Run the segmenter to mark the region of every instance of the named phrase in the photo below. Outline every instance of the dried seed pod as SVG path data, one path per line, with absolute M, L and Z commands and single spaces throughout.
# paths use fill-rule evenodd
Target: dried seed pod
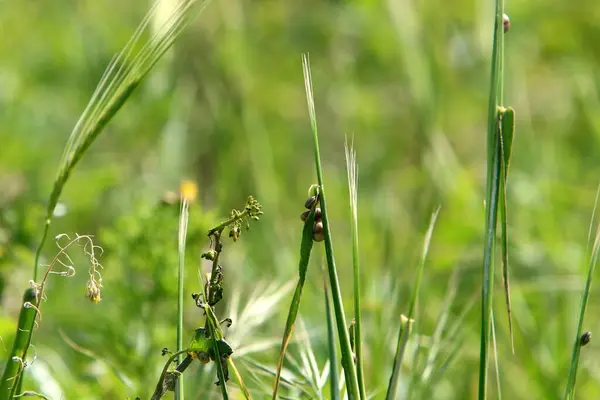
M 592 333 L 590 332 L 584 332 L 580 338 L 580 345 L 583 346 L 587 345 L 590 341 L 592 336 Z
M 305 222 L 307 219 L 310 213 L 310 210 L 305 210 L 301 215 L 300 217 L 303 222 Z
M 510 19 L 507 14 L 503 14 L 503 32 L 506 33 L 507 33 L 510 28 Z
M 313 240 L 317 242 L 323 241 L 324 240 L 323 223 L 319 221 L 314 224 L 313 229 Z
M 317 202 L 317 195 L 313 195 L 313 196 L 308 197 L 306 201 L 305 202 L 305 208 L 310 209 L 314 206 L 313 205 Z

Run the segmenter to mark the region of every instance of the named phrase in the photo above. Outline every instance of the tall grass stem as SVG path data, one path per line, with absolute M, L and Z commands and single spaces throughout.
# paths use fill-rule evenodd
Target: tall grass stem
M 327 208 L 327 200 L 320 155 L 316 115 L 314 102 L 313 89 L 309 57 L 306 52 L 302 57 L 304 78 L 308 108 L 313 136 L 315 164 L 320 192 L 320 198 L 326 255 L 333 304 L 342 356 L 342 361 L 349 400 L 355 400 L 360 398 L 360 392 L 349 336 L 335 261 Z

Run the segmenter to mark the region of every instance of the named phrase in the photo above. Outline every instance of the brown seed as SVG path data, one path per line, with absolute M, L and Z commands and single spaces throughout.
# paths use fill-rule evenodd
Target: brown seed
M 315 224 L 313 226 L 313 233 L 318 234 L 323 232 L 323 223 L 319 221 L 320 222 L 315 222 Z
M 315 195 L 308 197 L 306 201 L 305 202 L 305 208 L 310 209 L 314 206 L 313 205 L 317 202 L 317 196 Z
M 315 219 L 317 220 L 321 220 L 322 213 L 320 208 L 318 207 L 316 207 L 315 210 Z
M 301 215 L 300 217 L 302 221 L 306 221 L 310 213 L 310 210 L 305 210 Z
M 506 33 L 510 28 L 510 19 L 507 14 L 503 14 L 503 32 Z
M 320 221 L 315 223 L 313 226 L 313 239 L 314 241 L 319 242 L 324 240 L 323 223 Z
M 324 240 L 324 233 L 322 232 L 318 233 L 314 233 L 313 236 L 313 240 L 316 242 L 320 242 Z

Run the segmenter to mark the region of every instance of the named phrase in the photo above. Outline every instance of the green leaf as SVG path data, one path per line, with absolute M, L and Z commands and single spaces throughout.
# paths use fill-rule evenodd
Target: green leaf
M 510 293 L 508 246 L 507 219 L 507 205 L 506 192 L 510 159 L 511 158 L 514 133 L 514 110 L 510 107 L 506 109 L 500 108 L 498 112 L 498 132 L 501 144 L 500 149 L 500 157 L 502 161 L 502 178 L 500 181 L 500 202 L 501 236 L 502 268 L 503 280 L 508 319 L 512 353 L 514 354 L 514 333 L 512 321 L 512 311 Z
M 305 281 L 308 265 L 313 244 L 313 227 L 315 220 L 316 201 L 311 207 L 309 215 L 305 221 L 303 227 L 300 251 L 299 272 L 299 277 L 295 291 L 289 309 L 283 336 L 281 349 L 278 363 L 272 396 L 273 400 L 277 399 L 277 394 L 287 346 L 289 345 L 297 316 L 298 315 L 302 292 Z

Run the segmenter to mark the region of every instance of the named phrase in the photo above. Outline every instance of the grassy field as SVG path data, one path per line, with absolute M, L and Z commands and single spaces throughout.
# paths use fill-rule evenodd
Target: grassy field
M 211 271 L 212 263 L 199 255 L 215 245 L 206 233 L 230 217 L 232 209 L 242 210 L 250 194 L 261 203 L 263 213 L 235 243 L 224 230 L 220 260 L 224 276 L 224 297 L 215 308 L 216 317 L 234 320 L 224 333 L 234 352 L 232 357 L 254 399 L 270 398 L 289 307 L 297 280 L 303 228 L 301 216 L 309 187 L 318 182 L 301 55 L 309 52 L 327 212 L 326 240 L 313 245 L 295 328 L 284 365 L 281 398 L 332 399 L 330 340 L 338 342 L 333 305 L 327 315 L 328 258 L 324 244 L 332 242 L 347 324 L 354 318 L 353 239 L 344 143 L 353 142 L 358 166 L 357 206 L 363 373 L 367 398 L 384 399 L 393 367 L 402 315 L 408 316 L 432 214 L 441 206 L 431 238 L 398 381 L 398 399 L 477 399 L 479 392 L 482 270 L 484 253 L 488 110 L 495 1 L 281 1 L 212 0 L 186 28 L 99 135 L 65 181 L 40 259 L 37 284 L 63 244 L 79 235 L 92 235 L 101 272 L 101 302 L 89 302 L 89 278 L 97 276 L 82 244 L 69 247 L 74 276 L 49 275 L 25 370 L 23 387 L 55 399 L 149 399 L 167 359 L 161 349 L 177 350 L 178 300 L 178 265 L 184 266 L 183 344 L 190 342 L 196 328 L 205 326 L 205 317 L 190 296 L 203 290 L 199 277 Z M 514 335 L 513 355 L 501 277 L 500 244 L 496 252 L 494 311 L 496 346 L 491 346 L 488 399 L 557 399 L 565 396 L 582 295 L 590 262 L 590 223 L 600 176 L 600 77 L 597 66 L 600 59 L 600 3 L 591 0 L 506 2 L 512 28 L 504 37 L 503 105 L 515 108 L 516 126 L 507 192 L 507 224 Z M 44 231 L 47 210 L 68 138 L 115 53 L 123 48 L 153 2 L 146 1 L 0 1 L 0 355 L 1 372 L 13 346 L 24 290 L 30 287 L 36 252 Z M 216 365 L 194 362 L 183 375 L 186 399 L 221 398 Z M 593 339 L 580 353 L 576 399 L 600 398 L 599 347 Z M 178 193 L 180 187 L 190 200 L 185 251 L 177 246 L 181 227 Z M 582 330 L 597 331 L 600 299 L 592 289 Z M 152 17 L 145 41 L 162 25 L 176 1 L 163 1 Z M 227 385 L 230 398 L 244 398 L 233 376 Z M 338 349 L 335 376 L 345 382 Z

